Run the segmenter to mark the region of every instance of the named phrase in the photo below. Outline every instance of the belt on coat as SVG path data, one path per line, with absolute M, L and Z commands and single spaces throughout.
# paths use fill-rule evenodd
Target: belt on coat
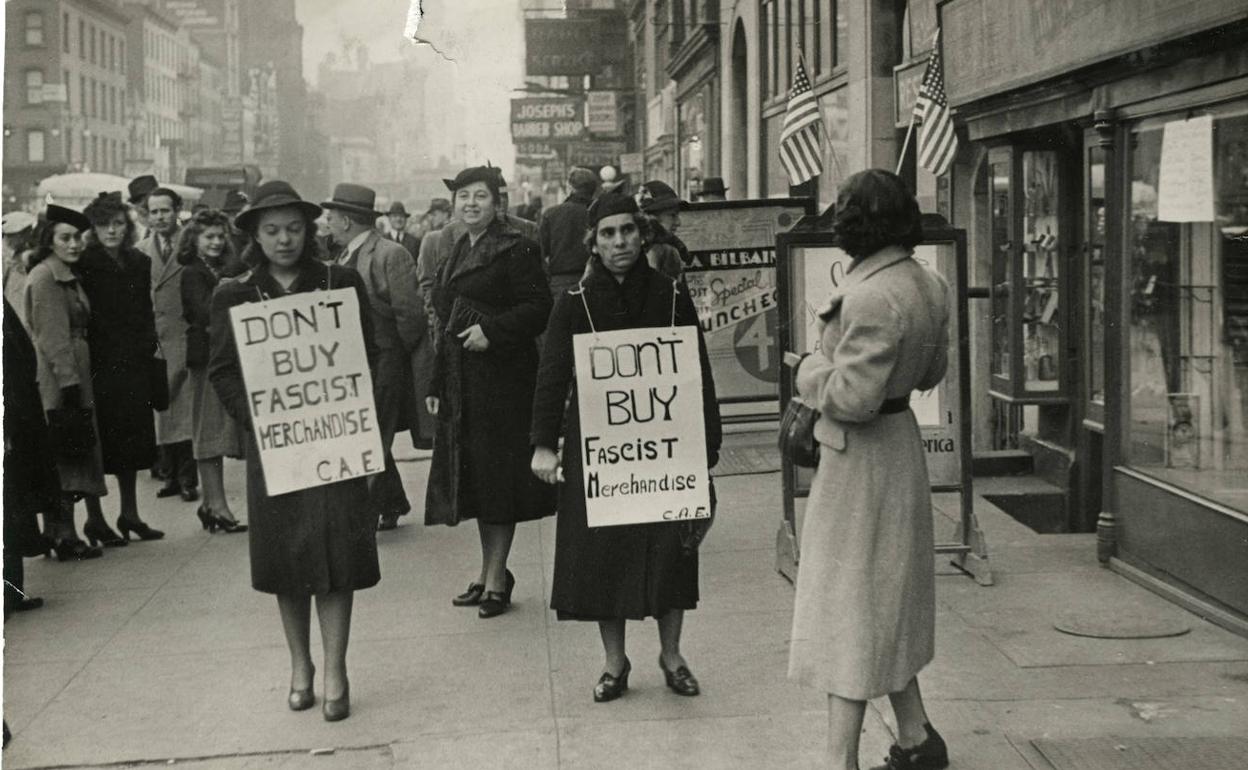
M 898 413 L 905 411 L 909 408 L 909 395 L 895 398 L 885 399 L 878 410 L 878 414 L 883 415 Z

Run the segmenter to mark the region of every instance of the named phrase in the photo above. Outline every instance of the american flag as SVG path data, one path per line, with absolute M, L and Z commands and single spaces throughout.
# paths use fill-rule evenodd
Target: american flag
M 815 98 L 801 58 L 799 58 L 787 107 L 779 147 L 780 160 L 790 179 L 790 184 L 796 186 L 820 174 L 822 170 L 822 155 L 820 151 L 819 138 L 821 119 L 817 102 Z
M 914 109 L 914 116 L 922 122 L 918 135 L 917 152 L 918 165 L 939 176 L 947 171 L 957 151 L 957 140 L 946 95 L 938 38 L 929 58 Z

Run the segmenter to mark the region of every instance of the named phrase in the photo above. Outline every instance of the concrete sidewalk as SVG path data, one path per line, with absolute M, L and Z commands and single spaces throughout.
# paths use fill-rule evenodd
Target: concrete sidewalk
M 475 526 L 424 528 L 416 515 L 379 537 L 383 582 L 358 596 L 350 657 L 353 716 L 327 725 L 317 711 L 287 711 L 288 661 L 273 598 L 250 590 L 246 536 L 203 533 L 189 504 L 154 499 L 155 483 L 142 482 L 139 496 L 149 522 L 167 532 L 164 542 L 133 544 L 86 563 L 28 560 L 28 588 L 48 601 L 44 609 L 15 616 L 5 629 L 4 712 L 15 737 L 2 759 L 6 769 L 158 762 L 198 768 L 608 768 L 802 768 L 819 766 L 825 738 L 824 697 L 785 680 L 792 587 L 774 571 L 774 543 L 780 508 L 780 479 L 775 473 L 720 478 L 721 515 L 703 548 L 700 608 L 685 621 L 685 653 L 705 689 L 701 698 L 679 698 L 662 687 L 655 624 L 630 624 L 631 691 L 617 703 L 594 705 L 590 695 L 602 662 L 595 626 L 557 622 L 547 606 L 554 536 L 554 519 L 519 528 L 511 565 L 518 579 L 514 611 L 488 622 L 449 603 L 478 569 Z M 1098 566 L 1091 535 L 1036 535 L 981 499 L 976 502 L 998 584 L 986 588 L 944 566 L 938 580 L 938 657 L 921 678 L 934 723 L 948 739 L 955 769 L 1051 768 L 1033 740 L 1114 737 L 1122 742 L 1165 737 L 1242 737 L 1248 724 L 1248 641 L 1213 626 Z M 1102 640 L 1060 634 L 1052 624 L 1066 613 L 1124 612 L 1190 624 L 1186 636 L 1147 640 Z M 869 710 L 862 754 L 864 767 L 882 757 L 891 741 L 886 700 Z M 399 464 L 413 500 L 423 499 L 426 460 Z M 236 510 L 244 517 L 241 465 L 230 464 L 227 473 Z M 952 518 L 938 512 L 938 535 L 952 532 Z M 956 512 L 956 498 L 938 496 L 938 509 Z

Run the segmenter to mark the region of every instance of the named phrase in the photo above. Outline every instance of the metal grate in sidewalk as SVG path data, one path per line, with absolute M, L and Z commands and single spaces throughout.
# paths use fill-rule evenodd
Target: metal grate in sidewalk
M 721 449 L 718 465 L 712 470 L 712 477 L 769 473 L 781 471 L 781 461 L 778 447 L 773 439 L 766 443 L 752 444 L 740 446 L 726 446 Z
M 1099 737 L 1074 739 L 1035 739 L 1032 744 L 1056 770 L 1172 770 L 1179 768 L 1186 770 L 1237 770 L 1244 767 L 1248 751 L 1248 737 L 1153 737 L 1131 738 Z

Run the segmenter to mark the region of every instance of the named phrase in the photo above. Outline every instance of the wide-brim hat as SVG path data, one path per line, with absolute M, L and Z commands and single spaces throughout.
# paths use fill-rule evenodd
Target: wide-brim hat
M 322 208 L 314 203 L 302 199 L 290 184 L 284 181 L 274 180 L 263 184 L 256 190 L 254 200 L 242 212 L 235 216 L 234 223 L 237 228 L 250 232 L 261 212 L 272 209 L 287 207 L 296 208 L 314 220 L 322 214 Z
M 638 195 L 638 201 L 643 211 L 650 214 L 679 209 L 682 202 L 673 189 L 663 181 L 653 180 L 643 184 Z
M 386 213 L 388 215 L 400 215 L 408 218 L 410 215 L 405 208 L 404 204 L 399 201 L 395 201 L 390 206 Z
M 449 214 L 453 213 L 453 208 L 449 199 L 443 198 L 432 198 L 426 214 L 440 211 Z
M 236 190 L 229 190 L 226 194 L 221 209 L 224 213 L 230 214 L 234 214 L 243 210 L 248 205 L 248 198 L 243 192 Z
M 12 235 L 20 233 L 35 226 L 38 220 L 35 216 L 25 211 L 14 211 L 5 213 L 0 218 L 0 232 L 4 235 Z
M 159 188 L 159 183 L 155 176 L 151 175 L 142 175 L 135 178 L 129 182 L 127 188 L 129 196 L 129 202 L 132 204 L 138 204 L 143 202 L 151 191 Z
M 700 191 L 694 197 L 699 197 L 709 195 L 725 195 L 728 189 L 725 185 L 722 177 L 708 177 L 703 180 Z
M 45 213 L 45 219 L 49 226 L 59 223 L 69 224 L 81 232 L 90 229 L 92 225 L 90 219 L 84 214 L 73 209 L 54 204 L 48 204 Z
M 349 183 L 341 183 L 335 186 L 331 199 L 321 203 L 322 209 L 340 210 L 370 216 L 377 217 L 382 215 L 375 207 L 376 194 L 374 190 L 365 186 Z

